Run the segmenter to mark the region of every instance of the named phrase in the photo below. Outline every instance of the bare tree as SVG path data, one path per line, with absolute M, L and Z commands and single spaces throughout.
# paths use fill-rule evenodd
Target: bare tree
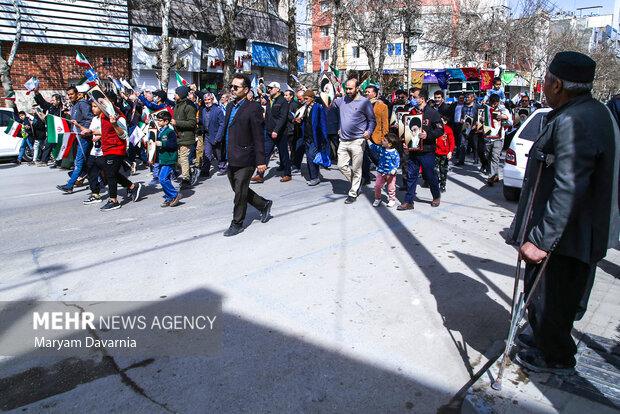
M 338 65 L 339 38 L 344 15 L 344 9 L 343 0 L 333 0 L 332 11 L 332 23 L 331 27 L 332 33 L 332 43 L 330 52 L 331 58 L 330 64 L 337 69 Z
M 296 26 L 297 0 L 288 0 L 288 18 L 287 22 L 288 30 L 288 78 L 287 78 L 289 85 L 295 89 L 299 86 L 297 81 L 293 77 L 293 76 L 297 77 L 298 73 L 297 61 L 298 57 L 297 42 L 297 30 Z
M 597 98 L 603 100 L 608 100 L 611 96 L 615 95 L 620 88 L 620 61 L 612 44 L 605 42 L 591 45 L 591 34 L 592 28 L 585 27 L 585 24 L 581 24 L 572 17 L 568 17 L 563 20 L 555 21 L 551 29 L 546 43 L 544 68 L 546 68 L 555 54 L 561 51 L 571 50 L 580 52 L 589 55 L 597 64 L 593 88 L 593 95 Z
M 13 87 L 10 72 L 12 66 L 14 62 L 21 38 L 21 11 L 17 0 L 12 0 L 12 3 L 15 10 L 16 30 L 12 46 L 6 61 L 0 53 L 0 77 L 4 89 L 5 97 L 13 91 Z M 13 107 L 15 103 L 9 100 L 9 106 Z
M 394 2 L 387 0 L 350 0 L 344 7 L 347 16 L 350 24 L 345 32 L 348 39 L 354 41 L 365 52 L 370 70 L 370 77 L 371 81 L 378 83 L 381 88 L 383 87 L 383 69 L 389 36 L 395 31 L 397 20 L 396 18 Z
M 161 42 L 162 46 L 161 57 L 161 64 L 162 64 L 160 81 L 162 89 L 167 92 L 170 73 L 170 63 L 171 59 L 170 50 L 169 25 L 171 6 L 171 0 L 161 0 L 160 8 L 162 20 L 162 29 Z

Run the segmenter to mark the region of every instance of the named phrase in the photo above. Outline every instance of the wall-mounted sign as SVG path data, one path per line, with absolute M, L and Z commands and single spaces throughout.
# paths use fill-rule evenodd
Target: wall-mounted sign
M 288 50 L 282 47 L 258 42 L 252 42 L 252 64 L 256 66 L 263 66 L 284 69 L 288 69 Z
M 133 33 L 133 50 L 132 69 L 147 70 L 157 70 L 161 69 L 161 49 L 162 51 L 161 37 L 139 33 Z M 194 72 L 200 72 L 200 62 L 201 40 L 173 38 L 170 45 L 171 55 L 171 70 Z
M 215 48 L 210 48 L 207 57 L 207 72 L 223 73 L 224 52 L 223 49 Z M 241 73 L 248 74 L 251 72 L 252 56 L 248 51 L 236 51 L 234 64 L 236 73 Z

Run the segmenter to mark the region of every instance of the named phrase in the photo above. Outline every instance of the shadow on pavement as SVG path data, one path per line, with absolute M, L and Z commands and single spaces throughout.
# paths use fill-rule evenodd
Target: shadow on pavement
M 4 410 L 17 409 L 36 412 L 50 405 L 60 412 L 126 412 L 132 409 L 140 411 L 142 402 L 152 412 L 356 412 L 390 413 L 395 412 L 433 413 L 452 396 L 444 390 L 425 385 L 424 378 L 412 378 L 354 358 L 341 351 L 332 350 L 230 313 L 222 315 L 222 352 L 221 356 L 171 357 L 109 357 L 105 350 L 94 352 L 92 358 L 57 358 L 37 361 L 44 363 L 33 366 L 34 353 L 29 352 L 13 359 L 0 361 L 0 371 L 12 373 L 0 379 L 0 408 Z M 101 402 L 101 397 L 88 392 L 74 392 L 66 396 L 61 394 L 109 376 L 119 376 L 125 386 L 122 393 Z M 222 299 L 217 293 L 203 288 L 166 300 L 187 301 Z M 101 381 L 99 388 L 110 382 Z M 125 406 L 128 400 L 133 406 Z

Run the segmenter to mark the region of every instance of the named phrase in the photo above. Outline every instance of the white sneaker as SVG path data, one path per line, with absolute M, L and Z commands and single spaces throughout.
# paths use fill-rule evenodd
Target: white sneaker
M 389 200 L 387 204 L 386 205 L 391 208 L 392 207 L 396 204 L 396 200 Z
M 379 199 L 375 199 L 372 205 L 374 206 L 372 207 L 377 207 L 381 204 L 381 200 Z

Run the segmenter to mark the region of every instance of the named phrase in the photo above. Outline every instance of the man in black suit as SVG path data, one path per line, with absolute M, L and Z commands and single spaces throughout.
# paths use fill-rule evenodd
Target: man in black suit
M 242 232 L 248 203 L 261 212 L 261 222 L 267 222 L 273 201 L 264 199 L 249 188 L 250 180 L 255 167 L 262 174 L 266 169 L 264 146 L 264 134 L 265 128 L 262 108 L 259 102 L 247 100 L 247 95 L 250 89 L 250 79 L 246 76 L 237 73 L 234 77 L 230 86 L 232 101 L 228 103 L 226 110 L 225 127 L 225 143 L 226 157 L 229 166 L 227 174 L 232 188 L 235 194 L 234 201 L 233 219 L 229 228 L 223 236 L 233 236 Z
M 575 52 L 559 52 L 550 64 L 545 78 L 544 91 L 547 101 L 553 110 L 546 115 L 546 123 L 530 151 L 519 206 L 512 225 L 508 241 L 514 243 L 526 238 L 519 254 L 527 264 L 524 281 L 526 294 L 530 291 L 544 260 L 550 256 L 528 309 L 528 318 L 534 337 L 524 334 L 519 335 L 519 341 L 530 348 L 519 351 L 516 360 L 519 364 L 533 371 L 565 374 L 573 372 L 577 348 L 571 336 L 573 322 L 585 309 L 597 264 L 618 241 L 618 219 L 617 192 L 620 133 L 609 111 L 591 95 L 596 64 L 589 56 Z M 527 207 L 531 201 L 533 205 L 531 219 L 525 228 Z M 539 173 L 540 178 L 537 188 L 535 183 Z

